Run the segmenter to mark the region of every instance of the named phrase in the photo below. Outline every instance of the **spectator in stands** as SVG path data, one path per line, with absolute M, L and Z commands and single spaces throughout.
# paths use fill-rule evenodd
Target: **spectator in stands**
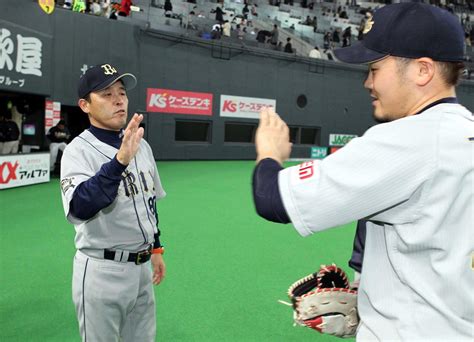
M 351 44 L 352 33 L 351 28 L 349 25 L 344 31 L 342 36 L 343 38 L 343 42 L 342 46 L 345 47 L 350 46 Z
M 258 17 L 257 9 L 257 5 L 255 3 L 253 6 L 252 4 L 251 11 L 252 12 L 250 12 L 253 17 Z
M 335 60 L 335 59 L 331 50 L 328 50 L 326 53 L 327 59 L 330 60 Z
M 215 13 L 215 20 L 219 22 L 219 23 L 223 23 L 224 22 L 223 15 L 227 14 L 222 10 L 222 9 L 219 5 L 216 9 L 211 11 L 211 13 Z
M 315 32 L 316 34 L 317 30 L 318 22 L 317 23 L 317 18 L 315 15 L 312 20 L 313 32 Z
M 110 11 L 109 19 L 116 20 L 117 20 L 117 13 L 119 12 L 120 8 L 120 4 L 116 4 L 112 3 L 109 7 Z
M 348 15 L 345 9 L 345 6 L 342 11 L 339 14 L 339 18 L 344 19 L 349 19 Z
M 289 36 L 286 41 L 287 41 L 287 42 L 284 48 L 284 52 L 289 53 L 293 53 L 293 48 L 291 43 L 291 39 Z
M 304 22 L 302 22 L 303 25 L 307 25 L 312 26 L 312 20 L 310 16 L 308 14 Z
M 248 4 L 246 3 L 243 8 L 242 10 L 242 14 L 245 19 L 248 19 L 248 14 L 250 11 L 248 7 Z
M 211 39 L 217 40 L 221 38 L 221 29 L 219 24 L 215 24 L 212 29 L 211 35 Z
M 110 15 L 110 0 L 101 0 L 100 3 L 102 13 L 102 17 L 103 16 L 108 18 Z
M 85 0 L 74 0 L 72 10 L 76 12 L 83 13 L 85 12 L 86 6 Z
M 14 154 L 18 153 L 19 142 L 20 132 L 18 126 L 15 121 L 11 120 L 11 113 L 9 118 L 2 115 L 0 115 L 0 154 Z
M 172 13 L 173 11 L 173 7 L 171 1 L 172 0 L 165 0 L 164 4 L 164 8 L 165 12 L 168 12 Z
M 243 26 L 239 24 L 238 23 L 236 27 L 237 35 L 238 39 L 243 40 L 245 35 L 245 33 L 242 27 Z
M 253 27 L 253 15 L 251 11 L 250 10 L 247 14 L 247 18 L 243 20 L 247 20 L 247 26 L 252 27 Z
M 270 31 L 266 30 L 259 30 L 257 34 L 256 39 L 259 43 L 259 46 L 263 45 L 266 43 L 267 39 L 268 38 L 272 35 Z
M 340 42 L 340 28 L 335 28 L 332 35 L 333 46 L 339 46 Z
M 363 40 L 363 34 L 369 32 L 372 27 L 372 26 L 374 23 L 372 19 L 372 13 L 368 11 L 365 14 L 365 18 L 363 18 L 359 27 L 359 33 L 358 38 L 359 40 Z
M 328 32 L 326 32 L 323 38 L 323 42 L 324 54 L 331 46 L 331 34 L 328 30 Z
M 467 33 L 466 31 L 465 36 L 465 46 L 467 47 L 471 47 L 472 45 L 471 40 L 470 33 Z
M 129 16 L 132 4 L 132 1 L 130 0 L 122 0 L 121 2 L 120 9 L 118 13 L 119 17 L 120 16 L 126 17 Z
M 231 35 L 231 25 L 229 21 L 227 20 L 226 19 L 222 25 L 222 32 L 223 36 L 228 37 L 232 36 Z
M 316 46 L 315 45 L 314 49 L 313 49 L 309 52 L 309 56 L 310 58 L 321 59 L 321 54 L 318 47 Z
M 100 5 L 98 1 L 99 0 L 93 0 L 90 4 L 90 12 L 92 15 L 101 16 L 102 14 L 102 10 Z
M 50 170 L 54 172 L 57 156 L 59 150 L 63 151 L 66 147 L 70 137 L 70 133 L 65 124 L 65 120 L 60 120 L 57 125 L 52 127 L 48 132 L 47 136 L 50 141 Z
M 278 43 L 279 39 L 279 34 L 278 27 L 275 23 L 273 30 L 271 32 L 272 35 L 270 41 L 271 44 L 276 47 Z

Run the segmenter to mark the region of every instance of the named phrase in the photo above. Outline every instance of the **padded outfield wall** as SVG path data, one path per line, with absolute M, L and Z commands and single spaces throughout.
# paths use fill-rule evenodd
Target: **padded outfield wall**
M 66 106 L 75 106 L 77 102 L 76 89 L 77 80 L 87 66 L 108 62 L 136 75 L 139 81 L 137 88 L 129 92 L 129 113 L 140 112 L 145 114 L 146 134 L 157 159 L 253 159 L 255 154 L 252 138 L 257 122 L 255 118 L 221 116 L 221 96 L 267 99 L 276 101 L 276 110 L 292 128 L 292 137 L 295 141 L 292 158 L 309 157 L 311 145 L 329 146 L 330 134 L 360 135 L 373 124 L 369 94 L 361 87 L 367 71 L 364 67 L 355 67 L 329 61 L 314 60 L 222 42 L 217 43 L 189 38 L 170 33 L 161 33 L 147 29 L 146 24 L 136 25 L 128 21 L 114 21 L 57 8 L 50 16 L 43 12 L 35 1 L 23 0 L 3 1 L 0 16 L 2 50 L 10 43 L 10 65 L 4 60 L 0 61 L 0 91 L 40 95 Z M 147 93 L 148 89 L 191 92 L 213 95 L 208 115 L 180 114 L 169 112 L 147 112 Z M 36 62 L 36 71 L 20 65 L 22 56 L 17 57 L 22 45 L 24 54 L 28 52 L 24 37 L 41 42 L 41 60 Z M 474 110 L 474 82 L 463 82 L 458 89 L 458 97 L 469 109 Z

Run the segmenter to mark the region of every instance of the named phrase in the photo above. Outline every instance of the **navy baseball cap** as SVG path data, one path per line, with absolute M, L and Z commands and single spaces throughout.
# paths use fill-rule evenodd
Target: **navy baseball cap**
M 429 57 L 436 61 L 453 62 L 462 62 L 464 58 L 464 32 L 458 18 L 449 12 L 438 7 L 418 2 L 414 3 L 402 3 L 385 6 L 376 11 L 373 17 L 369 21 L 362 40 L 349 47 L 337 49 L 333 52 L 339 61 L 355 64 L 372 63 L 389 55 L 394 56 L 414 59 L 424 57 Z
M 133 89 L 137 83 L 136 77 L 132 74 L 128 73 L 120 73 L 117 68 L 109 64 L 100 64 L 102 65 L 97 65 L 90 68 L 83 74 L 79 80 L 78 87 L 78 94 L 79 98 L 85 98 L 89 93 L 102 90 L 107 88 L 117 81 L 122 80 L 126 90 Z

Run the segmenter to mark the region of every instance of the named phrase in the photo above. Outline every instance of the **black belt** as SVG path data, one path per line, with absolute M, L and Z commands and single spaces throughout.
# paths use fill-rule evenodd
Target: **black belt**
M 150 260 L 152 253 L 151 248 L 148 248 L 148 249 L 134 253 L 129 253 L 128 260 L 126 261 L 130 262 L 134 262 L 137 266 L 138 265 L 142 264 Z M 104 250 L 104 259 L 113 260 L 115 260 L 115 257 L 117 253 L 123 253 L 117 251 L 109 250 L 105 249 L 107 250 Z

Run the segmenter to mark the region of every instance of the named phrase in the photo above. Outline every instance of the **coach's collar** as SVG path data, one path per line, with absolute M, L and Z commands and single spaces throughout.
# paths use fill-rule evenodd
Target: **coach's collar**
M 102 129 L 91 125 L 89 129 L 89 130 L 96 138 L 105 143 L 116 148 L 120 148 L 121 143 L 123 135 L 123 130 L 119 131 L 114 131 Z

